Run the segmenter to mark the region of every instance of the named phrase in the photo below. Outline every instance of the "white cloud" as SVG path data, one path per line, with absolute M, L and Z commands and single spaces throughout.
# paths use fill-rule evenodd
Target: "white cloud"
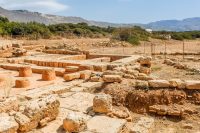
M 16 10 L 21 10 L 19 9 L 26 10 L 39 12 L 46 13 L 55 13 L 63 11 L 69 9 L 69 6 L 61 3 L 56 0 L 0 0 L 0 6 L 7 9 Z

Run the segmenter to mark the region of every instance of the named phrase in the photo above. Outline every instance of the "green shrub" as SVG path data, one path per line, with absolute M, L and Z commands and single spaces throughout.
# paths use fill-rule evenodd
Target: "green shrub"
M 136 26 L 135 27 L 129 28 L 118 28 L 113 31 L 113 39 L 116 39 L 122 41 L 126 41 L 132 44 L 138 45 L 139 43 L 140 45 L 140 41 L 148 41 L 150 34 L 140 27 Z
M 130 36 L 127 41 L 132 44 L 135 45 L 139 45 L 140 43 L 140 41 L 138 37 L 134 36 Z

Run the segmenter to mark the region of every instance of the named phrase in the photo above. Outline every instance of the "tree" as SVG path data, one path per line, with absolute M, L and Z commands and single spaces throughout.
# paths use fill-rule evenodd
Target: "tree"
M 1 17 L 0 15 L 0 22 L 6 23 L 9 22 L 8 18 L 4 17 Z

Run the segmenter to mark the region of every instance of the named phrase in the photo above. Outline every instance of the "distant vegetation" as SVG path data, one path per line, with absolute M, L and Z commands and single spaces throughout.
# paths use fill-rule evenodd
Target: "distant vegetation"
M 109 28 L 103 28 L 95 26 L 88 26 L 86 23 L 72 24 L 71 23 L 67 24 L 68 23 L 63 24 L 47 25 L 34 22 L 24 23 L 13 22 L 9 22 L 7 18 L 1 17 L 0 18 L 0 35 L 5 36 L 3 35 L 18 36 L 32 37 L 43 38 L 49 38 L 56 35 L 61 36 L 70 37 L 68 36 L 87 37 L 101 37 L 113 32 L 113 28 L 107 27 Z
M 186 40 L 184 39 L 188 40 L 192 40 L 200 38 L 200 31 L 192 31 L 178 32 L 174 32 L 160 31 L 156 31 L 158 32 L 153 32 L 153 37 L 155 38 L 162 39 L 166 39 L 165 36 L 167 35 L 171 35 L 171 39 L 178 40 Z
M 25 23 L 13 22 L 9 22 L 9 20 L 8 19 L 4 17 L 0 17 L 0 35 L 2 36 L 23 37 L 31 39 L 37 39 L 42 38 L 47 39 L 58 36 L 69 38 L 70 37 L 91 37 L 89 38 L 103 37 L 107 36 L 117 40 L 124 41 L 131 43 L 131 44 L 136 45 L 140 44 L 140 41 L 148 41 L 149 37 L 161 39 L 166 39 L 166 36 L 170 35 L 172 39 L 179 40 L 200 38 L 200 31 L 182 32 L 177 32 L 157 31 L 152 33 L 152 34 L 146 31 L 140 27 L 136 26 L 128 28 L 117 28 L 109 27 L 105 28 L 96 26 L 89 26 L 89 25 L 85 23 L 81 23 L 75 24 L 68 23 L 49 25 L 42 24 L 34 22 Z
M 136 27 L 128 28 L 116 28 L 113 32 L 113 38 L 121 41 L 126 41 L 132 44 L 138 45 L 139 43 L 140 45 L 140 41 L 148 41 L 149 36 L 150 38 L 150 33 L 147 32 L 143 29 L 141 27 L 135 26 Z

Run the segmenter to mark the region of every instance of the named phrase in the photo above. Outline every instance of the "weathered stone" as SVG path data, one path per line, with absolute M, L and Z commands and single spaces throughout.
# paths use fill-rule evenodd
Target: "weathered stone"
M 87 88 L 83 87 L 73 87 L 73 89 L 72 87 L 70 91 L 73 92 L 82 92 L 87 91 Z
M 23 66 L 25 67 L 20 67 L 19 70 L 19 77 L 31 77 L 32 75 L 32 70 L 30 66 Z
M 126 74 L 129 74 L 134 76 L 138 76 L 139 72 L 140 71 L 134 70 L 126 70 Z
M 131 115 L 129 111 L 126 107 L 120 106 L 113 106 L 112 111 L 112 113 L 110 113 L 112 118 L 113 114 L 114 116 L 121 119 L 125 119 L 130 122 L 131 120 L 132 122 L 132 118 Z
M 49 121 L 51 121 L 49 117 L 47 117 L 43 119 L 39 122 L 40 127 L 42 127 L 46 126 Z
M 79 71 L 88 70 L 92 70 L 93 72 L 94 68 L 93 65 L 89 65 L 85 64 L 87 65 L 80 65 L 79 67 Z
M 47 81 L 51 81 L 56 79 L 56 77 L 55 70 L 53 69 L 45 69 L 47 70 L 43 70 L 42 76 L 42 80 Z
M 90 78 L 92 73 L 90 70 L 86 70 L 84 71 L 80 71 L 80 78 L 86 80 Z
M 80 77 L 80 73 L 76 72 L 78 73 L 74 73 L 66 74 L 64 76 L 64 80 L 67 81 L 71 81 L 77 79 L 81 78 Z
M 183 64 L 179 63 L 175 63 L 174 66 L 175 68 L 180 69 L 185 69 L 187 67 Z
M 29 118 L 25 115 L 20 112 L 18 112 L 18 114 L 17 112 L 15 116 L 14 116 L 16 121 L 19 125 L 19 127 L 18 131 L 23 132 L 27 132 L 31 130 L 32 129 L 37 127 L 38 123 L 34 121 L 31 122 L 31 119 Z
M 184 123 L 182 127 L 185 129 L 193 129 L 194 128 L 193 124 L 189 123 L 185 123 L 185 125 Z M 197 133 L 198 133 L 198 132 L 197 131 Z
M 87 122 L 88 131 L 92 131 L 93 133 L 93 131 L 99 133 L 118 133 L 122 132 L 126 123 L 126 120 L 122 119 L 111 118 L 106 116 L 96 116 L 92 118 Z M 127 132 L 126 130 L 125 132 Z
M 181 111 L 182 113 L 183 108 L 177 106 L 173 106 L 171 105 L 172 106 L 162 105 L 152 105 L 154 106 L 149 106 L 149 112 L 152 113 L 153 113 L 163 116 L 163 115 L 176 116 L 180 117 L 182 115 Z
M 140 66 L 140 73 L 143 73 L 149 75 L 151 72 L 151 68 Z
M 200 90 L 200 81 L 191 80 L 187 80 L 186 82 L 185 80 L 186 85 L 186 89 L 190 89 L 191 90 L 195 89 L 196 90 Z
M 103 75 L 118 75 L 123 76 L 123 72 L 118 71 L 114 71 L 108 70 L 104 72 L 103 71 Z
M 94 66 L 93 64 L 94 70 L 95 71 L 97 71 L 102 72 L 107 70 L 107 64 L 99 64 L 97 65 L 96 63 Z
M 0 115 L 0 133 L 16 133 L 17 130 L 19 126 L 18 124 L 15 120 L 13 116 L 9 116 L 8 114 L 3 113 L 1 114 Z
M 167 115 L 168 112 L 168 108 L 165 106 L 161 106 L 163 105 L 159 106 L 159 110 L 157 110 L 157 114 L 160 115 Z
M 112 97 L 109 95 L 103 94 L 99 94 L 95 96 L 93 100 L 93 111 L 99 113 L 107 113 L 111 112 L 112 108 Z
M 87 130 L 86 119 L 83 115 L 75 113 L 69 113 L 65 119 L 63 121 L 63 127 L 66 131 L 71 132 L 80 132 L 85 130 L 86 128 Z
M 139 57 L 139 62 L 141 65 L 142 66 L 150 68 L 151 66 L 151 62 L 152 58 L 150 57 L 141 57 L 140 59 Z
M 134 126 L 130 129 L 130 133 L 152 133 L 152 129 L 153 130 L 155 125 L 154 124 L 154 119 L 152 118 L 145 117 L 141 117 L 138 122 L 134 124 Z
M 67 93 L 63 94 L 64 97 L 59 99 L 60 103 L 61 103 L 60 107 L 62 108 L 66 108 L 74 111 L 80 112 L 87 113 L 89 108 L 91 108 L 93 105 L 94 94 L 92 94 L 85 92 L 73 93 L 75 92 L 69 92 L 71 93 Z
M 104 75 L 103 78 L 104 82 L 110 83 L 117 82 L 121 82 L 122 80 L 121 76 L 117 75 Z
M 151 80 L 147 81 L 149 82 L 149 87 L 156 88 L 166 88 L 170 87 L 170 83 L 166 80 Z
M 135 78 L 138 80 L 143 80 L 147 81 L 150 80 L 154 80 L 156 78 L 146 75 L 147 74 L 143 75 L 142 74 L 141 72 L 138 77 Z
M 135 79 L 135 76 L 128 74 L 124 74 L 123 77 L 129 79 Z
M 137 80 L 135 86 L 136 88 L 143 89 L 148 89 L 149 87 L 148 82 L 146 81 Z
M 18 88 L 26 88 L 30 86 L 30 81 L 27 79 L 19 79 L 15 81 L 15 87 Z
M 59 106 L 60 104 L 56 97 L 52 95 L 51 95 L 49 96 L 48 96 L 37 99 L 32 100 L 25 103 L 21 106 L 24 106 L 24 110 L 23 110 L 22 114 L 26 115 L 24 116 L 22 117 L 22 115 L 18 114 L 19 115 L 17 120 L 19 121 L 21 126 L 20 125 L 21 130 L 25 131 L 29 131 L 37 127 L 38 127 L 39 123 L 43 120 L 47 118 L 48 118 L 48 122 L 53 120 L 58 116 L 59 110 Z M 31 120 L 30 121 L 26 118 L 28 117 Z M 23 119 L 20 119 L 21 118 Z
M 19 48 L 15 49 L 13 49 L 15 50 L 11 53 L 17 57 L 24 56 L 27 54 L 27 50 Z
M 8 98 L 1 102 L 0 103 L 0 113 L 4 113 L 12 111 L 12 110 L 17 111 L 18 111 L 19 107 L 19 103 L 16 97 L 12 97 L 14 98 Z
M 101 88 L 103 86 L 103 82 L 84 82 L 86 83 L 82 83 L 79 85 L 78 86 L 87 88 L 87 90 L 92 91 L 94 91 Z
M 170 116 L 181 116 L 181 110 L 176 108 L 169 108 L 167 114 Z
M 101 82 L 102 80 L 103 79 L 99 76 L 94 76 L 90 78 L 90 81 L 93 82 Z
M 170 87 L 181 89 L 185 89 L 186 86 L 185 82 L 179 79 L 171 79 L 170 81 L 169 79 Z
M 175 64 L 175 62 L 171 61 L 173 60 L 167 59 L 165 61 L 164 59 L 164 64 L 170 65 L 171 66 Z
M 73 73 L 78 71 L 79 69 L 79 67 L 77 66 L 66 66 L 65 68 L 65 72 L 69 73 Z

